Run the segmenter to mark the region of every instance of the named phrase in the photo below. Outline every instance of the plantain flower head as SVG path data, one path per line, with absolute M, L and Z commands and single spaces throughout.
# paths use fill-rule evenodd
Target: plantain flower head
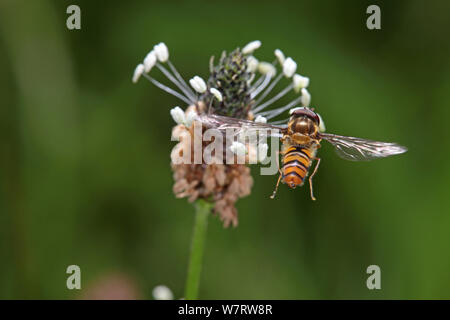
M 142 77 L 179 100 L 184 104 L 170 109 L 169 113 L 175 123 L 171 135 L 172 140 L 176 142 L 170 154 L 170 160 L 174 179 L 173 192 L 177 198 L 186 198 L 190 202 L 202 199 L 214 203 L 214 213 L 220 217 L 225 227 L 238 225 L 238 214 L 235 203 L 241 198 L 250 195 L 253 184 L 253 179 L 250 173 L 249 164 L 263 163 L 269 156 L 269 146 L 267 141 L 253 140 L 245 137 L 245 130 L 230 139 L 221 135 L 211 135 L 200 120 L 203 114 L 211 114 L 246 120 L 258 124 L 283 124 L 285 120 L 269 122 L 274 118 L 291 109 L 310 106 L 311 96 L 307 89 L 309 82 L 308 77 L 297 74 L 297 63 L 278 49 L 274 50 L 275 59 L 272 63 L 258 60 L 254 55 L 256 50 L 261 47 L 261 41 L 255 40 L 244 46 L 242 50 L 238 48 L 229 53 L 223 52 L 217 60 L 213 56 L 210 61 L 210 73 L 208 78 L 204 79 L 198 76 L 192 77 L 189 81 L 185 81 L 169 58 L 169 48 L 163 43 L 156 44 L 134 71 L 132 80 L 135 84 Z M 292 92 L 296 95 L 288 104 L 271 108 L 282 98 Z M 209 147 L 209 141 L 213 141 L 224 148 L 209 153 L 209 158 L 204 157 Z M 153 74 L 159 70 L 170 83 L 163 83 Z M 163 297 L 169 297 L 168 291 L 161 287 L 157 295 Z M 277 88 L 283 81 L 287 82 L 283 90 Z

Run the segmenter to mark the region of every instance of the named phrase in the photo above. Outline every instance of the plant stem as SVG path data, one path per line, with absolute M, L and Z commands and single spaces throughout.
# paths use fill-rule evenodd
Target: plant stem
M 211 205 L 205 201 L 201 200 L 198 200 L 195 205 L 196 210 L 195 221 L 191 245 L 190 257 L 189 261 L 188 270 L 185 293 L 185 300 L 194 300 L 198 298 L 198 294 L 201 271 L 202 265 L 202 261 L 206 238 L 208 218 L 211 210 Z

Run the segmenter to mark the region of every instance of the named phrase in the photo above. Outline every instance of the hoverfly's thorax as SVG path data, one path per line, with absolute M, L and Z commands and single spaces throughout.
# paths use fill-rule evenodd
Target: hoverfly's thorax
M 314 135 L 318 132 L 318 125 L 312 120 L 306 117 L 292 117 L 288 124 L 288 126 L 289 130 L 293 133 L 297 133 L 309 136 Z

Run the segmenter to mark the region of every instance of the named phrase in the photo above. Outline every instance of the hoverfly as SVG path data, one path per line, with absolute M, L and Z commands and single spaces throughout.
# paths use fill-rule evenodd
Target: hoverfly
M 277 183 L 271 198 L 275 197 L 280 181 L 292 188 L 303 185 L 314 160 L 316 160 L 316 164 L 309 178 L 311 199 L 316 200 L 313 193 L 312 179 L 317 172 L 321 159 L 316 156 L 321 140 L 325 140 L 333 145 L 337 153 L 341 158 L 352 161 L 363 161 L 386 157 L 406 152 L 407 148 L 394 143 L 374 141 L 360 138 L 344 136 L 320 132 L 320 117 L 311 109 L 303 107 L 293 109 L 287 125 L 278 125 L 261 123 L 211 114 L 203 114 L 199 120 L 206 126 L 224 131 L 228 129 L 247 130 L 267 130 L 277 133 L 269 135 L 279 137 L 282 144 L 281 152 L 282 162 Z

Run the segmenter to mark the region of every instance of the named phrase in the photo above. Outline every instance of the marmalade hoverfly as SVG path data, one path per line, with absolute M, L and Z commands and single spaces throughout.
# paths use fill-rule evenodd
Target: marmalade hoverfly
M 270 130 L 272 136 L 279 137 L 282 144 L 281 154 L 283 163 L 279 169 L 279 177 L 271 198 L 275 197 L 280 181 L 292 188 L 303 185 L 314 160 L 316 160 L 316 164 L 312 173 L 309 177 L 311 200 L 316 200 L 313 193 L 312 179 L 317 171 L 321 160 L 315 156 L 322 140 L 327 141 L 333 145 L 337 153 L 341 158 L 352 161 L 363 161 L 386 157 L 406 152 L 407 148 L 394 143 L 374 141 L 360 138 L 343 136 L 321 132 L 319 129 L 320 125 L 320 117 L 311 109 L 302 107 L 293 109 L 287 125 L 278 125 L 262 123 L 211 114 L 202 114 L 199 119 L 206 127 L 213 128 L 223 131 L 227 129 L 248 130 Z

